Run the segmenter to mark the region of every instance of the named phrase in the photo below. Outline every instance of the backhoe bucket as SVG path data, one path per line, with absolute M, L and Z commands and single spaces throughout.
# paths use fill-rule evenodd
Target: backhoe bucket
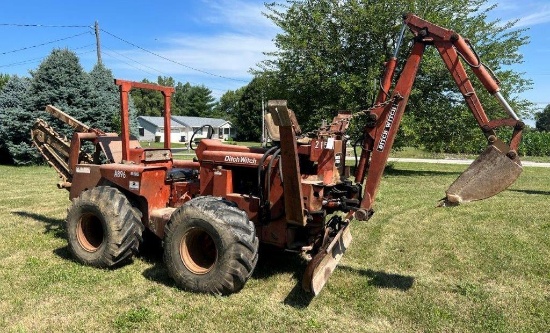
M 497 194 L 509 187 L 518 178 L 522 171 L 522 167 L 519 158 L 511 159 L 505 154 L 510 150 L 508 146 L 498 139 L 495 144 L 489 145 L 485 150 L 453 183 L 446 192 L 446 198 L 443 205 L 456 205 L 461 203 L 484 199 Z

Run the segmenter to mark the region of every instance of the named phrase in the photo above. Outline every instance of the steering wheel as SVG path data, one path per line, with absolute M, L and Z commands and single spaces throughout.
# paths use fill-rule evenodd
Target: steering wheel
M 193 135 L 191 137 L 189 144 L 190 149 L 194 151 L 196 148 L 197 147 L 193 147 L 195 135 L 200 132 L 201 134 L 205 127 L 208 127 L 208 133 L 206 138 L 209 139 L 211 139 L 213 135 L 214 131 L 214 128 L 210 125 L 209 124 L 201 126 L 201 127 L 194 131 Z

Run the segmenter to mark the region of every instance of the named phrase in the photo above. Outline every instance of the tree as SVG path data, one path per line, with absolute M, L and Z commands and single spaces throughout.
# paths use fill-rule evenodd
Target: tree
M 29 94 L 29 110 L 36 111 L 40 111 L 39 116 L 44 118 L 59 132 L 68 136 L 72 135 L 72 129 L 51 117 L 43 111 L 46 105 L 51 104 L 84 123 L 93 125 L 95 123 L 94 114 L 87 114 L 87 110 L 91 109 L 92 103 L 92 92 L 89 75 L 83 69 L 75 53 L 66 49 L 54 49 L 51 53 L 39 66 L 37 70 L 31 72 L 32 79 Z
M 10 75 L 8 74 L 0 74 L 0 91 L 2 90 L 5 85 L 9 80 L 10 79 Z
M 111 72 L 102 65 L 96 65 L 89 75 L 81 67 L 78 59 L 74 53 L 67 50 L 55 49 L 39 66 L 36 70 L 31 72 L 32 78 L 20 78 L 16 76 L 12 77 L 0 92 L 0 151 L 2 163 L 13 163 L 19 165 L 42 162 L 42 160 L 30 141 L 30 128 L 38 117 L 45 119 L 57 132 L 71 138 L 73 129 L 54 118 L 44 111 L 46 105 L 52 104 L 87 125 L 98 128 L 104 131 L 118 131 L 117 123 L 120 108 L 119 92 Z M 137 135 L 137 120 L 131 116 L 131 127 Z M 130 99 L 130 115 L 136 114 L 132 110 L 132 102 Z
M 180 82 L 176 83 L 172 77 L 162 77 L 160 75 L 157 79 L 158 84 L 164 86 L 175 87 L 175 91 L 172 96 L 171 101 L 171 114 L 175 115 L 205 117 L 216 117 L 216 103 L 214 97 L 212 97 L 212 91 L 203 85 L 193 86 L 188 82 L 184 84 Z M 164 100 L 161 92 L 141 89 L 133 89 L 132 94 L 135 105 L 138 110 L 138 115 L 157 116 L 161 116 L 161 112 L 164 108 Z M 141 82 L 152 83 L 145 79 Z
M 541 131 L 550 132 L 550 104 L 549 104 L 540 112 L 535 114 L 535 117 L 536 123 L 535 123 L 537 130 Z
M 212 96 L 212 91 L 202 84 L 198 86 L 191 86 L 187 93 L 187 98 L 185 110 L 185 115 L 189 116 L 204 117 L 212 117 L 214 108 L 216 105 L 215 100 Z
M 238 115 L 239 103 L 242 97 L 246 87 L 242 87 L 234 91 L 230 90 L 228 91 L 221 96 L 219 101 L 216 107 L 216 113 L 218 117 L 232 122 L 235 124 L 235 119 Z
M 35 119 L 36 115 L 27 108 L 30 84 L 29 78 L 21 78 L 17 76 L 12 76 L 0 93 L 0 163 L 7 164 L 25 165 L 39 161 L 39 156 L 36 150 L 32 145 L 30 138 L 30 131 Z
M 237 139 L 243 141 L 261 141 L 262 125 L 261 117 L 262 113 L 262 97 L 260 87 L 257 79 L 253 79 L 240 93 L 241 95 L 237 103 L 235 103 L 232 112 L 234 113 L 232 118 L 233 124 L 237 130 Z
M 438 25 L 450 28 L 471 39 L 485 64 L 492 68 L 502 81 L 502 91 L 509 97 L 526 89 L 531 83 L 506 66 L 521 62 L 522 58 L 519 48 L 528 42 L 527 37 L 522 36 L 523 30 L 512 30 L 514 23 L 488 22 L 487 14 L 494 6 L 484 7 L 488 0 L 431 0 L 361 1 L 318 0 L 314 1 L 291 1 L 267 4 L 266 16 L 283 30 L 274 39 L 279 51 L 269 54 L 271 58 L 260 65 L 260 70 L 256 73 L 288 99 L 295 110 L 300 123 L 308 130 L 317 127 L 321 119 L 331 119 L 337 110 L 345 109 L 358 111 L 371 105 L 381 71 L 379 66 L 393 53 L 400 28 L 403 9 L 420 13 L 422 17 Z M 444 143 L 452 140 L 458 143 L 467 142 L 475 138 L 483 139 L 445 67 L 436 51 L 428 48 L 424 58 L 409 100 L 409 104 L 402 127 L 410 136 L 431 148 L 448 147 Z M 481 98 L 490 116 L 501 114 L 501 109 L 488 94 L 481 94 Z M 399 59 L 404 60 L 410 50 L 406 43 L 399 51 Z M 525 106 L 527 102 L 512 98 L 511 106 Z M 484 89 L 475 83 L 478 92 Z
M 161 116 L 161 112 L 164 108 L 164 105 L 162 93 L 158 91 L 149 90 L 145 89 L 139 89 L 135 88 L 137 89 L 132 89 L 130 94 L 132 98 L 137 111 L 137 116 Z M 145 79 L 141 81 L 144 83 L 154 83 Z
M 88 125 L 98 128 L 106 132 L 112 132 L 119 129 L 113 126 L 114 123 L 118 123 L 120 121 L 113 121 L 119 117 L 120 111 L 120 104 L 119 89 L 114 83 L 114 78 L 111 71 L 102 64 L 96 64 L 90 73 L 90 83 L 92 90 L 90 98 L 91 98 L 91 107 L 87 114 L 94 118 L 94 122 Z
M 179 81 L 175 87 L 175 91 L 172 97 L 172 114 L 175 115 L 182 116 L 186 114 L 187 102 L 189 91 L 192 88 L 189 82 L 183 84 Z
M 95 120 L 88 125 L 98 128 L 105 132 L 120 132 L 120 91 L 114 80 L 111 70 L 107 69 L 103 64 L 99 63 L 94 66 L 89 76 L 92 89 L 91 97 L 91 108 L 87 112 L 88 117 Z M 130 128 L 132 134 L 138 136 L 138 126 L 136 111 L 132 101 L 129 104 Z

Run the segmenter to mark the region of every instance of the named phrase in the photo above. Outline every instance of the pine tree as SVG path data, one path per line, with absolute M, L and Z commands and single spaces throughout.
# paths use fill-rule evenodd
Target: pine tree
M 90 84 L 92 89 L 91 96 L 91 108 L 87 111 L 87 115 L 95 120 L 88 125 L 101 129 L 106 132 L 111 132 L 115 131 L 113 120 L 119 115 L 120 105 L 119 90 L 114 81 L 114 79 L 111 71 L 103 66 L 103 64 L 96 64 L 90 73 Z
M 50 55 L 40 64 L 37 70 L 31 72 L 32 78 L 30 90 L 29 105 L 30 110 L 39 111 L 43 111 L 46 105 L 51 104 L 85 124 L 90 124 L 95 122 L 93 113 L 88 115 L 87 112 L 91 107 L 93 98 L 90 83 L 89 75 L 83 70 L 75 53 L 66 49 L 54 49 Z M 48 122 L 60 132 L 68 136 L 72 135 L 72 130 L 68 126 L 62 125 L 57 121 L 53 121 L 51 116 L 41 112 L 39 117 L 45 117 Z
M 27 108 L 28 101 L 30 82 L 29 78 L 21 78 L 17 76 L 12 76 L 6 84 L 0 93 L 0 163 L 7 164 L 24 165 L 38 162 L 40 159 L 38 152 L 32 145 L 30 138 L 30 130 L 35 120 L 36 115 Z
M 9 80 L 10 79 L 10 75 L 8 74 L 0 74 L 0 91 L 2 90 L 5 85 Z
M 90 74 L 90 83 L 92 88 L 91 99 L 91 109 L 87 111 L 87 116 L 95 119 L 88 125 L 98 128 L 105 132 L 120 132 L 120 91 L 118 87 L 114 82 L 114 78 L 111 70 L 107 69 L 103 64 L 96 64 Z M 138 125 L 136 112 L 131 95 L 130 97 L 129 110 L 131 135 L 138 135 Z
M 214 108 L 216 105 L 215 100 L 212 96 L 212 91 L 202 84 L 198 86 L 192 86 L 189 90 L 187 96 L 187 102 L 186 115 L 190 116 L 201 117 L 212 117 Z

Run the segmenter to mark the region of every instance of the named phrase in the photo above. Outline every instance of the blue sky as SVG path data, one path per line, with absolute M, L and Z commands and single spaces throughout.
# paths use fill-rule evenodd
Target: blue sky
M 265 10 L 264 0 L 223 0 L 165 1 L 67 1 L 27 0 L 24 7 L 17 1 L 4 1 L 0 13 L 0 73 L 17 74 L 25 77 L 55 48 L 69 48 L 77 53 L 85 70 L 90 71 L 96 61 L 95 37 L 91 28 L 96 20 L 99 22 L 103 61 L 118 79 L 141 80 L 145 78 L 155 81 L 157 76 L 173 76 L 177 81 L 205 85 L 213 91 L 214 96 L 219 97 L 227 90 L 241 87 L 251 80 L 250 69 L 265 58 L 263 52 L 275 50 L 273 39 L 279 29 L 261 13 Z M 491 18 L 500 18 L 504 21 L 519 19 L 517 27 L 528 28 L 526 33 L 530 38 L 530 44 L 519 50 L 524 56 L 524 63 L 514 67 L 534 82 L 533 89 L 521 95 L 541 108 L 550 103 L 550 65 L 546 60 L 550 58 L 550 2 L 546 0 L 527 0 L 522 2 L 515 0 L 490 1 L 498 3 L 498 7 L 491 13 Z M 44 25 L 40 27 L 28 26 L 15 26 L 10 24 Z M 64 27 L 44 27 L 53 25 Z

